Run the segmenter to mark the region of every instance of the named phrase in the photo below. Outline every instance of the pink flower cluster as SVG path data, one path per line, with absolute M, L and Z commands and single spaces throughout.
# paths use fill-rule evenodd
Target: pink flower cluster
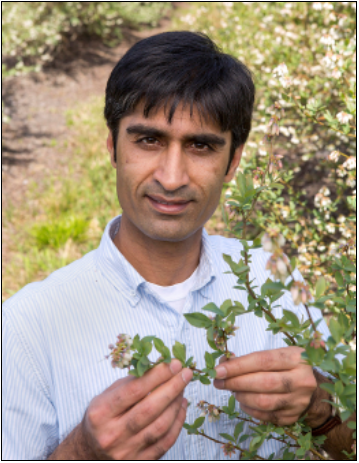
M 325 350 L 325 342 L 320 338 L 322 338 L 322 334 L 320 332 L 316 331 L 313 335 L 313 341 L 311 341 L 310 346 L 316 348 L 314 349 L 324 348 Z
M 227 456 L 231 457 L 233 453 L 234 455 L 236 451 L 236 449 L 233 443 L 232 442 L 228 442 L 220 447 L 222 448 L 222 449 L 225 456 Z
M 200 401 L 197 405 L 197 406 L 202 412 L 200 416 L 203 417 L 208 416 L 208 421 L 210 422 L 214 422 L 219 420 L 220 418 L 220 410 L 215 405 L 209 404 L 203 401 Z
M 308 285 L 299 281 L 295 281 L 292 286 L 291 288 L 291 292 L 293 300 L 295 305 L 299 305 L 301 303 L 306 304 L 311 298 L 311 294 Z
M 111 351 L 111 353 L 105 357 L 108 358 L 112 357 L 111 365 L 114 369 L 117 367 L 123 369 L 129 366 L 132 359 L 133 354 L 131 353 L 133 341 L 129 335 L 125 334 L 119 334 L 117 337 L 117 341 L 115 345 L 111 344 L 108 346 Z

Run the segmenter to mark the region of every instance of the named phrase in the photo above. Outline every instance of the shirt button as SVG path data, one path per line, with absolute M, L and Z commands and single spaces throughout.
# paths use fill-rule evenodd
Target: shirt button
M 131 296 L 134 296 L 132 297 L 136 296 L 136 291 L 131 291 L 130 295 L 131 293 Z

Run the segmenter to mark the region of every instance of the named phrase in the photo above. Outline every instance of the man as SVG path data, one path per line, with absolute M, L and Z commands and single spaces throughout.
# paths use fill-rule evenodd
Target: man
M 249 71 L 235 59 L 220 52 L 207 37 L 189 32 L 171 32 L 140 41 L 116 65 L 107 84 L 105 114 L 110 132 L 106 143 L 117 175 L 117 191 L 123 213 L 108 224 L 99 248 L 41 282 L 27 286 L 4 304 L 4 459 L 99 460 L 186 460 L 227 459 L 219 445 L 200 437 L 188 436 L 182 427 L 186 419 L 191 424 L 201 413 L 195 406 L 201 399 L 220 406 L 226 405 L 233 390 L 241 411 L 259 419 L 284 424 L 294 423 L 306 412 L 308 425 L 319 429 L 331 416 L 331 405 L 320 402 L 325 396 L 315 380 L 330 381 L 300 361 L 301 348 L 286 346 L 282 338 L 265 331 L 266 321 L 249 314 L 238 318 L 240 330 L 228 347 L 237 357 L 218 366 L 214 387 L 191 382 L 193 373 L 174 359 L 170 365 L 159 365 L 139 379 L 126 375 L 126 370 L 111 369 L 109 362 L 101 361 L 108 345 L 121 333 L 159 336 L 170 348 L 176 340 L 186 344 L 188 356 L 194 356 L 199 368 L 204 368 L 203 355 L 208 346 L 202 332 L 187 324 L 181 312 L 197 312 L 210 301 L 220 303 L 229 298 L 247 304 L 246 293 L 233 289 L 236 279 L 223 273 L 228 269 L 222 258 L 223 252 L 239 259 L 241 246 L 236 240 L 207 235 L 203 227 L 218 205 L 223 183 L 233 178 L 250 130 L 254 96 L 254 87 Z M 350 432 L 345 425 L 329 421 L 327 448 L 334 457 L 341 458 L 340 449 L 350 450 Z M 264 269 L 268 255 L 261 249 L 252 252 L 252 274 L 260 287 L 269 275 Z M 203 425 L 209 436 L 233 432 L 233 422 L 222 416 L 218 422 Z M 264 458 L 273 453 L 280 455 L 281 443 L 274 440 L 263 444 L 258 453 Z M 280 303 L 303 316 L 306 311 L 293 305 L 287 293 Z M 330 333 L 322 320 L 318 327 L 326 337 Z M 321 318 L 318 310 L 313 310 L 314 320 Z

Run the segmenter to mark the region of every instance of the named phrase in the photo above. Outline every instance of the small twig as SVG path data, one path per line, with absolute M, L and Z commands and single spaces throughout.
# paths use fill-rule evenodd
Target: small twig
M 198 431 L 198 435 L 200 435 L 216 443 L 224 445 L 227 443 L 225 442 L 223 442 L 213 438 L 207 435 L 202 431 Z M 242 452 L 245 450 L 243 449 L 237 445 L 234 445 L 233 442 L 229 441 L 230 442 L 231 442 L 234 448 L 239 451 Z M 257 454 L 254 458 L 261 460 L 265 460 L 265 459 L 261 457 L 258 455 Z

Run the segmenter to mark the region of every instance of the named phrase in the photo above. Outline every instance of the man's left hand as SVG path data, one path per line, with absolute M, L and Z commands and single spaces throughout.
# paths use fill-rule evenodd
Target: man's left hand
M 256 419 L 267 422 L 271 422 L 279 426 L 291 425 L 297 421 L 309 407 L 313 394 L 317 387 L 317 382 L 311 366 L 306 364 L 301 355 L 304 349 L 293 346 L 278 349 L 256 352 L 223 362 L 216 367 L 217 375 L 214 385 L 217 389 L 224 389 L 233 391 L 236 399 L 245 413 Z

